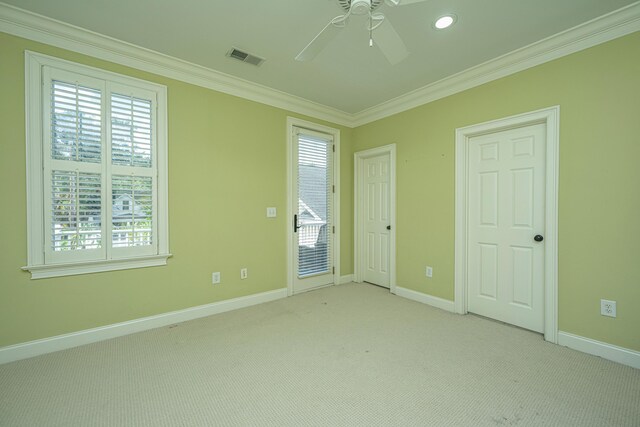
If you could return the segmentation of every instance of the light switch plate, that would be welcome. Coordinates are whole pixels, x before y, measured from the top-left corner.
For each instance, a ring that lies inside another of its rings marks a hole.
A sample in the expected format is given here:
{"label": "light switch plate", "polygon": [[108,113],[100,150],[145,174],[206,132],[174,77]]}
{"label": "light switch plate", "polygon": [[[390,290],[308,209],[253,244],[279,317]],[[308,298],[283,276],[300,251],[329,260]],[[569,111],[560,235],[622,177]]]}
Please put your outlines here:
{"label": "light switch plate", "polygon": [[219,284],[221,281],[221,273],[219,272],[213,272],[212,275],[212,284]]}
{"label": "light switch plate", "polygon": [[267,212],[266,214],[268,218],[274,218],[277,216],[277,212],[276,207],[267,207],[266,212]]}

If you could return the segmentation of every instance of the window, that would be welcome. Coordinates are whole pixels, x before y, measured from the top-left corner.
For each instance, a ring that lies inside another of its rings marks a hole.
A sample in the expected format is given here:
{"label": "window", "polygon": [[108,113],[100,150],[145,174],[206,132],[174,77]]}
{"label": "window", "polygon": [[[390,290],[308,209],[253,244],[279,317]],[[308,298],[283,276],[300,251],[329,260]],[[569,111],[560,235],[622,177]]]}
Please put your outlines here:
{"label": "window", "polygon": [[159,85],[26,51],[27,93],[27,137],[28,229],[28,266],[23,268],[32,272],[32,279],[165,264],[168,256],[167,155],[166,130],[166,88]]}

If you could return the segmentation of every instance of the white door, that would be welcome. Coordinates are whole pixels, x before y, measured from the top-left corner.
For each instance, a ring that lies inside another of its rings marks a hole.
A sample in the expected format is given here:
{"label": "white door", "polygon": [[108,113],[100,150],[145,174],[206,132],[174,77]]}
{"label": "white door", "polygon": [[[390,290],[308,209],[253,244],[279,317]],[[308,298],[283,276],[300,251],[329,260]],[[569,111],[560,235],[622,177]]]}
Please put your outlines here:
{"label": "white door", "polygon": [[386,153],[381,155],[364,159],[363,167],[364,181],[363,203],[364,235],[363,255],[364,259],[363,280],[367,282],[388,288],[390,287],[390,232],[391,228],[390,209],[390,154]]}
{"label": "white door", "polygon": [[544,332],[544,245],[543,236],[545,228],[545,158],[546,154],[545,125],[540,124],[474,137],[469,140],[468,155],[468,268],[468,311],[539,332]]}
{"label": "white door", "polygon": [[332,135],[316,132],[301,128],[294,127],[292,140],[293,180],[293,232],[293,261],[294,269],[293,292],[297,293],[324,286],[334,283],[334,265],[333,261],[334,233],[333,197],[335,189],[333,181],[333,164],[334,144]]}

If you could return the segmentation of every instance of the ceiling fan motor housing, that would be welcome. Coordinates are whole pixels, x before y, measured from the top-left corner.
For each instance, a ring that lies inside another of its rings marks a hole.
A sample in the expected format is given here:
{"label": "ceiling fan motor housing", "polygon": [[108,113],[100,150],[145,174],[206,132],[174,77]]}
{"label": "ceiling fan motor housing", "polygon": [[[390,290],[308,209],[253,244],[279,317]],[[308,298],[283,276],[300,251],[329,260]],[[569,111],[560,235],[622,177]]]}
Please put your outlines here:
{"label": "ceiling fan motor housing", "polygon": [[346,11],[351,11],[352,14],[359,15],[369,14],[372,11],[378,8],[381,4],[383,0],[338,0],[338,2],[342,8]]}

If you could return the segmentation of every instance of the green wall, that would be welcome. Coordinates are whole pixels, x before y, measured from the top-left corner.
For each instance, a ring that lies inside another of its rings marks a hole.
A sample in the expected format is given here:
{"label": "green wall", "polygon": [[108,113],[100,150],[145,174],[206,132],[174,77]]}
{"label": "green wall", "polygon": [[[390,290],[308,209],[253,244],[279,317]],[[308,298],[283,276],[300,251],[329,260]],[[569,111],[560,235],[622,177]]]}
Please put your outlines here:
{"label": "green wall", "polygon": [[[556,105],[560,106],[559,247],[559,330],[640,351],[640,186],[640,32],[630,35],[355,129],[352,148],[357,151],[391,143],[397,143],[397,285],[449,300],[454,296],[454,133],[457,128]],[[601,298],[617,301],[618,318],[609,318],[599,315]],[[424,271],[426,264],[434,267],[433,279],[425,278]]]}
{"label": "green wall", "polygon": [[[0,347],[205,304],[222,300],[286,287],[286,116],[294,116],[341,129],[343,186],[342,202],[347,209],[341,219],[343,226],[342,262],[344,275],[352,272],[351,168],[350,129],[327,123],[261,104],[0,33],[0,145],[3,151],[0,157],[0,195],[3,201],[0,211],[0,235],[2,239],[0,266]],[[168,87],[170,249],[173,255],[167,266],[31,281],[29,273],[20,269],[27,264],[24,89],[24,49],[43,53],[163,84]],[[222,285],[211,286],[211,274],[214,270],[222,272]],[[268,206],[278,207],[278,218],[268,220],[264,209]],[[249,267],[249,278],[241,281],[238,274],[241,267]]]}
{"label": "green wall", "polygon": [[[0,235],[3,241],[0,263],[0,347],[280,288],[286,286],[286,116],[295,116],[341,129],[341,275],[352,273],[353,152],[395,142],[397,146],[397,285],[452,301],[454,266],[454,133],[456,128],[556,105],[561,107],[559,218],[559,330],[640,351],[640,246],[636,241],[640,234],[640,168],[636,164],[640,154],[640,33],[636,33],[352,130],[253,102],[0,33],[0,147],[0,195],[5,202],[0,210]],[[160,83],[169,87],[169,194],[171,253],[168,266],[33,281],[19,268],[26,264],[26,212],[24,106],[24,49],[36,51]],[[599,316],[600,298],[617,300],[618,318]],[[211,271],[222,271],[223,284],[214,288],[210,283]],[[279,215],[275,220],[265,218],[265,206],[277,206]],[[240,282],[238,270],[248,266],[250,278]],[[434,266],[434,278],[424,278],[424,265]]]}

